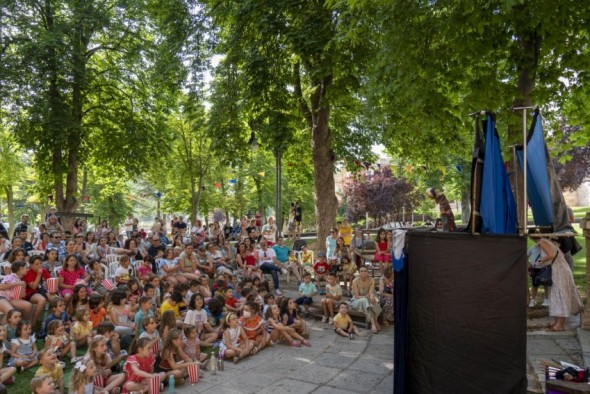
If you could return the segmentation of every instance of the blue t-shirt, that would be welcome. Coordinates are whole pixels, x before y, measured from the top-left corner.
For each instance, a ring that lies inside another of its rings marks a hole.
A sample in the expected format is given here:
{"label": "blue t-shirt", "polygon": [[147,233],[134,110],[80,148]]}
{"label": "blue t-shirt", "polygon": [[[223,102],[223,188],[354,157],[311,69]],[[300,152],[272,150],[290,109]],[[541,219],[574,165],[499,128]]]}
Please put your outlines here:
{"label": "blue t-shirt", "polygon": [[289,249],[288,245],[283,245],[282,247],[277,244],[273,246],[273,250],[275,251],[276,257],[279,262],[284,263],[288,261]]}
{"label": "blue t-shirt", "polygon": [[151,310],[148,310],[147,316],[144,313],[141,309],[137,311],[134,318],[134,322],[139,331],[139,335],[143,334],[144,329],[142,325],[142,321],[147,317],[153,316],[154,316],[154,312],[150,309]]}
{"label": "blue t-shirt", "polygon": [[302,283],[301,283],[299,288],[299,292],[303,293],[305,297],[310,297],[311,294],[317,292],[317,288],[315,284],[311,281],[308,285],[304,282]]}

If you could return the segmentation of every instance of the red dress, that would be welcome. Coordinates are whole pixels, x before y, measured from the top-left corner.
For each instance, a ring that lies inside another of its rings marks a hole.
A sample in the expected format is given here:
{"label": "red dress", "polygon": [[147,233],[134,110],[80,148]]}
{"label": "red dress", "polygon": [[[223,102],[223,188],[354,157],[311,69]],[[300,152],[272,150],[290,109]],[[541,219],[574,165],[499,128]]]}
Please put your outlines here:
{"label": "red dress", "polygon": [[151,374],[151,370],[155,362],[155,356],[151,355],[146,358],[141,358],[136,355],[133,355],[128,357],[128,358],[124,365],[124,370],[127,375],[127,380],[139,383],[147,379],[139,376],[134,373],[131,365],[136,364],[140,370]]}
{"label": "red dress", "polygon": [[[384,255],[376,252],[374,257],[375,261],[383,263],[391,262],[391,255],[388,253]],[[380,251],[387,251],[388,242],[386,241],[384,242],[378,242],[377,244]]]}

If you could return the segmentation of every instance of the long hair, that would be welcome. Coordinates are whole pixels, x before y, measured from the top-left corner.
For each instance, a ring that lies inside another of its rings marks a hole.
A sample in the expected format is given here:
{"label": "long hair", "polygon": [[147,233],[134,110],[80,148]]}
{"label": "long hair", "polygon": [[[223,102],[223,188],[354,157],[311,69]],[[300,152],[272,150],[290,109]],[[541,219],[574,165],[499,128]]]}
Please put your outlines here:
{"label": "long hair", "polygon": [[163,336],[164,330],[166,327],[170,330],[176,328],[176,321],[175,316],[173,311],[169,310],[170,311],[165,311],[162,315],[160,323],[160,331],[159,329],[160,336]]}
{"label": "long hair", "polygon": [[107,354],[100,355],[96,354],[96,348],[103,340],[106,344],[107,340],[106,337],[102,335],[95,335],[92,339],[88,348],[87,356],[91,360],[98,366],[102,367],[106,367],[107,361]]}
{"label": "long hair", "polygon": [[[83,365],[80,361],[80,364],[76,363],[72,370],[71,380],[70,385],[70,392],[77,392],[79,388],[83,387],[85,385],[89,382],[89,378],[86,374],[86,370],[88,367],[95,366],[95,362],[92,360],[87,360]],[[83,369],[76,366],[87,367]]]}
{"label": "long hair", "polygon": [[176,354],[177,350],[173,342],[173,341],[177,339],[182,338],[182,332],[178,329],[174,329],[170,330],[166,338],[163,348],[161,352],[161,359],[167,359],[174,356]]}
{"label": "long hair", "polygon": [[[67,309],[69,317],[70,316],[75,316],[76,314],[77,308],[78,310],[80,306],[79,304],[81,300],[80,299],[78,294],[81,289],[86,287],[87,286],[83,284],[79,284],[74,286],[72,298],[69,300]],[[88,306],[88,294],[87,292],[87,297],[83,303]]]}

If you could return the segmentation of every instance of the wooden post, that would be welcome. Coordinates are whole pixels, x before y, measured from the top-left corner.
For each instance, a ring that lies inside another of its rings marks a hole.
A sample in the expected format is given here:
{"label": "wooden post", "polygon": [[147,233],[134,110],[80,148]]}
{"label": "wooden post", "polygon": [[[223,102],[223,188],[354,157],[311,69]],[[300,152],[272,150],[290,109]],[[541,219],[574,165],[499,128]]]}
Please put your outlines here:
{"label": "wooden post", "polygon": [[[587,298],[590,294],[590,263],[589,265],[590,258],[590,212],[587,212],[585,216],[581,221],[580,224],[585,240],[586,264],[586,292]],[[583,313],[582,328],[587,330],[590,329],[590,302],[587,301]]]}

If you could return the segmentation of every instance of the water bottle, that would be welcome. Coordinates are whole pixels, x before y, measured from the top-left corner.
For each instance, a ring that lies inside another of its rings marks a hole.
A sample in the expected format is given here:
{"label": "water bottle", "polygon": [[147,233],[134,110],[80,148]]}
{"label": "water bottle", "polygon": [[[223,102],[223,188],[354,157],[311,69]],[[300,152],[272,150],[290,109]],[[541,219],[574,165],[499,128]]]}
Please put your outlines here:
{"label": "water bottle", "polygon": [[168,392],[169,394],[173,394],[175,391],[175,380],[174,375],[172,375],[169,377]]}
{"label": "water bottle", "polygon": [[216,375],[217,369],[217,358],[215,354],[214,353],[211,355],[209,368],[212,375]]}

